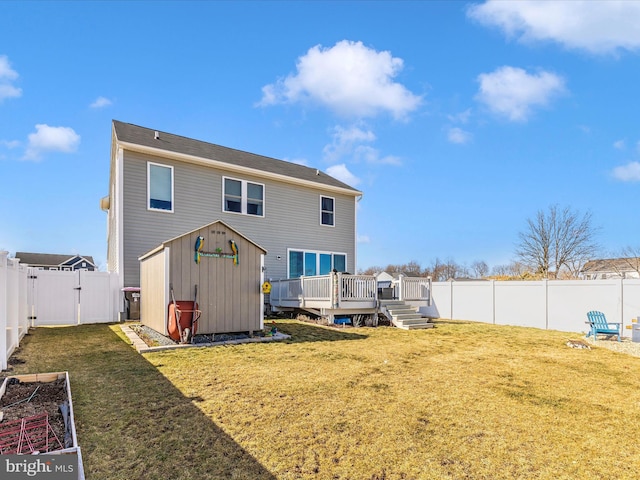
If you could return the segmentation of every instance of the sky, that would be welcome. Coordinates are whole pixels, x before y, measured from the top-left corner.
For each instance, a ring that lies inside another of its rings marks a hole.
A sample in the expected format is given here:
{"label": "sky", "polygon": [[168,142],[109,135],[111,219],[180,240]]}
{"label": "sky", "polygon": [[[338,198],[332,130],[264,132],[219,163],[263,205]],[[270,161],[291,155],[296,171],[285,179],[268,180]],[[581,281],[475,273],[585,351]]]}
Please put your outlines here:
{"label": "sky", "polygon": [[99,199],[108,194],[111,124],[114,119],[320,169],[364,192],[357,211],[358,269],[417,261],[425,268],[437,258],[467,265],[482,260],[491,267],[511,262],[526,221],[553,204],[591,215],[603,256],[614,256],[624,248],[640,246],[639,196],[640,190],[640,1],[486,1],[479,2],[437,1],[210,1],[0,2],[0,250],[90,255],[106,269],[106,213],[100,210]]}

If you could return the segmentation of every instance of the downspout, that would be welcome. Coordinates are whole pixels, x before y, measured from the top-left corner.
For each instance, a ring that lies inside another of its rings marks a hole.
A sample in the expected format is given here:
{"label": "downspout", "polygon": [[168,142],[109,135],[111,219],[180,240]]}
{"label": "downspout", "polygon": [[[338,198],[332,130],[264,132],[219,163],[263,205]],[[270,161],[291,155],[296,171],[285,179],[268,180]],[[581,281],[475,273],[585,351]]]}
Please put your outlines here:
{"label": "downspout", "polygon": [[355,197],[356,201],[354,204],[354,273],[357,273],[358,268],[357,264],[358,258],[358,250],[357,243],[358,245],[357,224],[357,212],[358,208],[357,207],[358,203],[362,200],[363,196],[362,194]]}

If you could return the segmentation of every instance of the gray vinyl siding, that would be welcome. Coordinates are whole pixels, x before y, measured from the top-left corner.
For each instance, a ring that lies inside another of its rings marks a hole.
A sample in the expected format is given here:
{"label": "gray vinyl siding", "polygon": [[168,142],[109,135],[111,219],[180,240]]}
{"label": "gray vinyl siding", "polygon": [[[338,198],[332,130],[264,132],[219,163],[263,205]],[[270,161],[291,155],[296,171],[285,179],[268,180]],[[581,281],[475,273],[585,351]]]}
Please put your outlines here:
{"label": "gray vinyl siding", "polygon": [[[337,252],[347,254],[347,271],[355,272],[355,196],[342,194],[320,188],[311,188],[274,180],[267,180],[259,176],[229,173],[224,170],[125,151],[124,158],[123,232],[124,236],[124,286],[139,286],[139,257],[165,241],[217,220],[221,220],[267,250],[265,278],[287,278],[287,252],[289,248],[296,249]],[[264,217],[222,212],[222,180],[224,176],[265,185]],[[147,210],[147,161],[174,166],[174,213]],[[335,199],[335,227],[320,225],[320,195],[329,196]]]}

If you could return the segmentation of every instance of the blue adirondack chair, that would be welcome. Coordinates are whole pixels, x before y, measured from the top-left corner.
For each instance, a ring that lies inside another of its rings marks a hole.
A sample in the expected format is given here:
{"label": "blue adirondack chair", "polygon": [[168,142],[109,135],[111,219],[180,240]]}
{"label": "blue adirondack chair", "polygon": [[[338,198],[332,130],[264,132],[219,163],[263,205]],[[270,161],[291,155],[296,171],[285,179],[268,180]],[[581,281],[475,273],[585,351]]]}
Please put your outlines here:
{"label": "blue adirondack chair", "polygon": [[590,331],[587,335],[587,337],[593,335],[595,341],[598,334],[611,335],[616,335],[619,343],[621,340],[621,323],[611,322],[607,321],[604,313],[597,311],[591,311],[587,313],[588,320],[586,323],[590,325]]}

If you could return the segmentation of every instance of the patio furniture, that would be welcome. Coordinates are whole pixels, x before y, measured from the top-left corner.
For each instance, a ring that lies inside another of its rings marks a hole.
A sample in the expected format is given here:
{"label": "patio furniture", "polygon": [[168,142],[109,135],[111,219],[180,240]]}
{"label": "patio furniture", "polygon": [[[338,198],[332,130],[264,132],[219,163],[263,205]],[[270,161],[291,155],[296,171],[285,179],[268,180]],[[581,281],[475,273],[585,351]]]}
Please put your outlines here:
{"label": "patio furniture", "polygon": [[593,335],[595,342],[598,334],[609,335],[616,335],[619,343],[621,340],[621,323],[615,322],[608,322],[604,314],[599,311],[591,311],[587,313],[588,320],[586,323],[590,325],[590,330],[587,334],[587,337]]}

